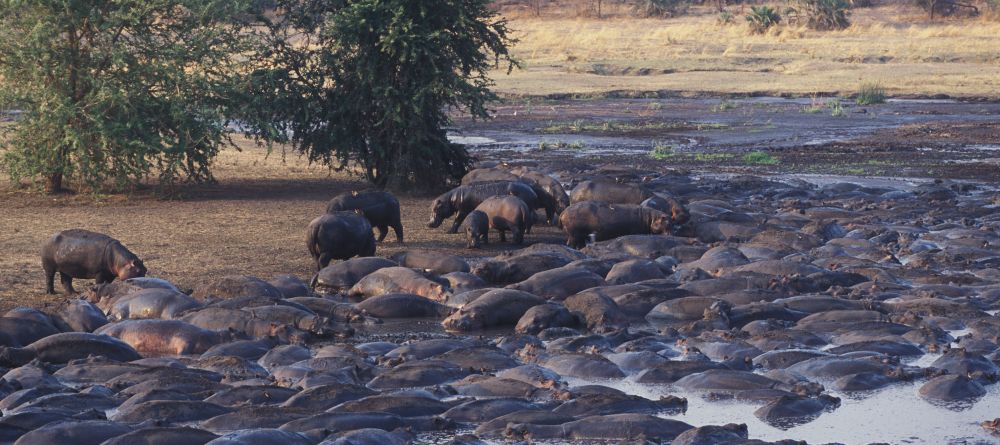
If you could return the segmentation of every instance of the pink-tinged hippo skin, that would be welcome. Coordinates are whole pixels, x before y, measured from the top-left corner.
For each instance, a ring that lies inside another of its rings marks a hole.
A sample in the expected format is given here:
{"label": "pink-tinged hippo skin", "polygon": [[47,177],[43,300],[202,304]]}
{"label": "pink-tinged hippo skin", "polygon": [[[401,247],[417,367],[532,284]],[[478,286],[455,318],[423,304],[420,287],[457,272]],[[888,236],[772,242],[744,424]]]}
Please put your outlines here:
{"label": "pink-tinged hippo skin", "polygon": [[201,307],[202,303],[186,294],[168,289],[145,289],[117,300],[109,311],[109,316],[113,319],[120,320],[124,319],[155,318],[172,319],[185,311]]}
{"label": "pink-tinged hippo skin", "polygon": [[405,267],[389,267],[380,269],[366,276],[351,288],[349,294],[352,298],[361,299],[393,293],[409,293],[419,295],[437,302],[445,302],[451,293],[449,288],[444,284],[429,279],[421,273]]}
{"label": "pink-tinged hippo skin", "polygon": [[521,182],[503,181],[493,181],[460,186],[439,196],[432,202],[430,210],[432,215],[427,227],[434,228],[439,227],[445,219],[457,213],[456,219],[447,233],[457,233],[460,226],[469,213],[476,209],[483,201],[494,196],[516,196],[526,203],[529,209],[534,207],[538,200],[537,195],[530,186]]}
{"label": "pink-tinged hippo skin", "polygon": [[106,235],[79,229],[69,229],[55,234],[45,242],[41,251],[42,265],[45,273],[47,294],[54,294],[54,277],[58,272],[64,289],[67,294],[77,293],[72,286],[72,278],[95,279],[98,284],[111,282],[117,278],[122,280],[144,276],[147,270],[142,261],[118,241]]}
{"label": "pink-tinged hippo skin", "polygon": [[388,233],[390,227],[394,230],[397,243],[403,244],[403,227],[401,221],[400,205],[398,199],[389,192],[374,190],[367,190],[363,191],[353,191],[340,194],[330,200],[327,206],[327,212],[332,213],[342,211],[359,211],[370,222],[371,226],[379,230],[378,242],[383,242]]}
{"label": "pink-tinged hippo skin", "polygon": [[529,233],[533,222],[533,217],[528,206],[520,198],[513,196],[496,196],[484,200],[475,210],[485,213],[490,229],[498,231],[500,242],[506,242],[506,232],[511,231],[514,244],[523,244],[524,233]]}
{"label": "pink-tinged hippo skin", "polygon": [[319,291],[334,294],[348,291],[359,281],[366,276],[382,268],[399,266],[396,262],[387,259],[375,257],[360,257],[329,265],[318,272],[311,281],[311,286]]}
{"label": "pink-tinged hippo skin", "polygon": [[604,180],[586,180],[579,183],[570,193],[570,203],[573,204],[585,201],[598,201],[613,204],[628,204],[637,205],[650,198],[656,197],[655,193],[647,189],[641,187]]}
{"label": "pink-tinged hippo skin", "polygon": [[337,259],[345,260],[356,256],[367,257],[375,254],[376,244],[371,225],[363,216],[353,212],[340,211],[326,214],[311,221],[307,229],[306,244],[318,271],[329,265],[332,260]]}
{"label": "pink-tinged hippo skin", "polygon": [[646,234],[671,234],[671,222],[670,215],[657,210],[635,205],[621,204],[611,204],[595,201],[583,201],[574,204],[569,207],[561,214],[560,219],[563,229],[567,235],[567,245],[576,248],[584,247],[589,236],[594,233],[595,241],[609,240],[623,235]]}
{"label": "pink-tinged hippo skin", "polygon": [[210,331],[180,320],[127,320],[103,326],[95,333],[107,335],[122,340],[144,356],[189,355],[203,353],[215,345],[233,340],[239,337],[234,333],[229,331]]}
{"label": "pink-tinged hippo skin", "polygon": [[423,249],[413,249],[396,253],[389,257],[389,259],[396,262],[399,266],[423,270],[435,274],[441,275],[453,272],[469,272],[470,266],[465,260],[458,256],[436,251]]}
{"label": "pink-tinged hippo skin", "polygon": [[0,347],[0,366],[20,366],[35,359],[48,363],[60,364],[93,356],[102,356],[114,360],[124,362],[141,359],[139,353],[128,344],[111,336],[80,332],[68,332],[54,334],[38,340],[22,348]]}
{"label": "pink-tinged hippo skin", "polygon": [[466,305],[443,321],[442,325],[449,331],[469,331],[498,326],[514,326],[529,309],[545,302],[542,298],[526,292],[507,289],[499,289],[488,292]]}

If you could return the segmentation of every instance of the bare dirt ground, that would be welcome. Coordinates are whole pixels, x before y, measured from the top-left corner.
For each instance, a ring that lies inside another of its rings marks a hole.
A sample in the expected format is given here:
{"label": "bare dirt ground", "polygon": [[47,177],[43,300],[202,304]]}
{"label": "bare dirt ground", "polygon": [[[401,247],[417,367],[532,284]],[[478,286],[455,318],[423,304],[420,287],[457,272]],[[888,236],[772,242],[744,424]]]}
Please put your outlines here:
{"label": "bare dirt ground", "polygon": [[[306,161],[290,155],[283,161],[279,153],[268,157],[264,149],[246,145],[243,151],[225,150],[218,160],[215,171],[219,184],[182,187],[178,199],[164,200],[147,190],[130,195],[94,196],[88,195],[48,197],[13,189],[5,182],[0,188],[0,309],[5,311],[17,306],[38,306],[66,299],[64,294],[46,295],[39,256],[39,247],[52,233],[69,228],[81,228],[106,233],[120,240],[146,262],[150,276],[162,277],[185,289],[227,275],[254,275],[265,279],[284,274],[292,274],[308,281],[315,269],[305,246],[305,228],[310,221],[324,212],[327,201],[336,194],[366,187],[359,179],[318,166],[309,166]],[[458,252],[467,256],[492,255],[511,246],[492,243],[480,252],[471,252],[464,248],[463,235],[447,235],[444,228],[430,229],[425,226],[429,216],[428,207],[433,195],[400,195],[407,248],[428,248]],[[528,242],[562,240],[554,228],[541,226],[526,238]],[[402,249],[391,234],[377,250],[377,255],[389,255]],[[74,280],[77,290],[85,289],[91,280]]]}

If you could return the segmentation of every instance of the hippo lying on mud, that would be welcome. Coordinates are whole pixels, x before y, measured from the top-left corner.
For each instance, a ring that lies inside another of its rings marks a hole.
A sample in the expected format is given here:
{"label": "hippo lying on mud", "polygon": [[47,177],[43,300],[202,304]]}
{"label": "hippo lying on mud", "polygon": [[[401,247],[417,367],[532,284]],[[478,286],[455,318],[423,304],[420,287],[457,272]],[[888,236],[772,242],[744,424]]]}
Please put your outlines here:
{"label": "hippo lying on mud", "polygon": [[401,221],[400,205],[398,199],[390,193],[383,191],[370,190],[368,191],[353,191],[340,194],[330,200],[327,207],[327,213],[333,213],[341,211],[353,211],[360,210],[361,214],[379,231],[378,242],[382,242],[388,234],[388,227],[394,229],[397,243],[403,243],[403,229]]}
{"label": "hippo lying on mud", "polygon": [[67,294],[77,293],[72,286],[72,278],[94,278],[98,284],[112,282],[116,277],[122,280],[144,276],[147,271],[142,261],[118,241],[106,235],[79,229],[71,229],[54,234],[43,246],[41,251],[42,263],[46,278],[46,293],[54,294],[54,276],[58,272],[64,289]]}
{"label": "hippo lying on mud", "polygon": [[311,222],[307,229],[307,247],[317,267],[317,271],[321,270],[328,265],[334,259],[340,259],[345,260],[355,256],[365,257],[374,255],[376,247],[371,225],[364,217],[353,212],[335,212],[318,217]]}
{"label": "hippo lying on mud", "polygon": [[563,229],[568,234],[567,243],[570,247],[579,248],[584,247],[586,240],[590,234],[595,234],[596,242],[631,234],[670,234],[671,217],[667,214],[654,209],[633,205],[611,204],[594,201],[584,201],[571,205],[561,214],[560,219]]}
{"label": "hippo lying on mud", "polygon": [[457,213],[456,219],[447,233],[457,233],[458,229],[468,214],[474,210],[484,201],[490,197],[512,195],[518,197],[527,204],[529,209],[534,208],[538,199],[536,194],[529,185],[520,182],[494,181],[460,186],[439,196],[432,202],[431,209],[432,216],[427,226],[433,228],[439,227],[445,219]]}

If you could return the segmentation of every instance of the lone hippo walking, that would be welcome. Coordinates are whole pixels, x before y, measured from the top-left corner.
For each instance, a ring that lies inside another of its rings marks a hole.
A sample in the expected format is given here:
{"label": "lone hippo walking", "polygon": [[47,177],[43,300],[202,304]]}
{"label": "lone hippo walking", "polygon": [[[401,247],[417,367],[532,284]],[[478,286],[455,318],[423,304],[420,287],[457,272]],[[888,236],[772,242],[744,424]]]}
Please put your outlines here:
{"label": "lone hippo walking", "polygon": [[343,211],[326,214],[315,219],[310,223],[307,229],[307,247],[319,271],[335,259],[345,260],[355,256],[367,257],[375,255],[376,245],[371,226],[368,220],[358,213]]}
{"label": "lone hippo walking", "polygon": [[122,280],[145,276],[147,270],[142,261],[118,241],[106,235],[80,229],[70,229],[55,234],[44,244],[41,251],[42,265],[45,272],[47,293],[54,294],[54,274],[59,273],[64,290],[69,294],[77,293],[72,286],[72,278],[94,278],[98,284],[108,283],[117,278]]}

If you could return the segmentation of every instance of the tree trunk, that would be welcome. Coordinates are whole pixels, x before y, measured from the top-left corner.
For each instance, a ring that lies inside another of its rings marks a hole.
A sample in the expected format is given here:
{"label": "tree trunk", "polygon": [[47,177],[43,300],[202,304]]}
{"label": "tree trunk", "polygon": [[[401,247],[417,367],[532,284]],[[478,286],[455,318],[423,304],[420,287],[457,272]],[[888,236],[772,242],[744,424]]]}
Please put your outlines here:
{"label": "tree trunk", "polygon": [[64,190],[62,185],[63,183],[63,175],[60,171],[56,173],[52,173],[46,178],[45,191],[48,194],[56,194],[61,192]]}

